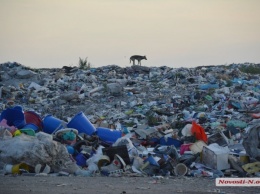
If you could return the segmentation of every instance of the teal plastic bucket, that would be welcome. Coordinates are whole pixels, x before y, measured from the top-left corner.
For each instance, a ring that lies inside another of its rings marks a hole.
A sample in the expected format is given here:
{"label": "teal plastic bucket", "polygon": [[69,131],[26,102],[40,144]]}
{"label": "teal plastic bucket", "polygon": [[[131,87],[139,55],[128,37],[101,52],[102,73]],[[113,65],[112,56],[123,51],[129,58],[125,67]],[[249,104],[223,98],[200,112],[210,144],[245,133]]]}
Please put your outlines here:
{"label": "teal plastic bucket", "polygon": [[97,129],[97,135],[100,139],[101,140],[105,142],[111,143],[115,143],[117,140],[118,139],[122,137],[122,132],[120,131],[115,130],[107,128],[99,127]]}
{"label": "teal plastic bucket", "polygon": [[43,132],[50,134],[54,133],[56,129],[57,130],[64,128],[64,125],[66,125],[66,122],[52,116],[52,115],[48,115],[44,117],[43,122]]}
{"label": "teal plastic bucket", "polygon": [[83,112],[80,112],[76,115],[75,115],[67,125],[68,128],[73,128],[78,130],[78,133],[84,133],[90,135],[92,135],[95,131],[96,133],[96,128],[94,126],[88,119]]}
{"label": "teal plastic bucket", "polygon": [[36,125],[32,123],[29,123],[25,125],[22,129],[31,129],[35,131],[36,133],[38,131],[39,127]]}

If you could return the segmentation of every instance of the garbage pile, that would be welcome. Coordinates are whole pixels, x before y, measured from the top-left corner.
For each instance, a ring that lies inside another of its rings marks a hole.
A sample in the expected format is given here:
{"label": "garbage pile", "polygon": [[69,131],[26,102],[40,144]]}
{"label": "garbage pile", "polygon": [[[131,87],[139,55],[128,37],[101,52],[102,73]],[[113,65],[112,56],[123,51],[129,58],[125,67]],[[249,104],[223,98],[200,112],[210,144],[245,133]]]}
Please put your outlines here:
{"label": "garbage pile", "polygon": [[20,64],[8,62],[0,65],[0,111],[0,172],[5,175],[14,174],[40,176],[52,175],[63,176],[185,176],[204,177],[237,177],[260,176],[260,119],[260,83],[259,75],[254,75],[240,71],[240,67],[248,64],[234,64],[226,66],[210,66],[191,68],[178,68],[133,66],[124,68],[114,65],[96,68],[82,69],[75,67],[68,67],[48,69],[31,69]]}

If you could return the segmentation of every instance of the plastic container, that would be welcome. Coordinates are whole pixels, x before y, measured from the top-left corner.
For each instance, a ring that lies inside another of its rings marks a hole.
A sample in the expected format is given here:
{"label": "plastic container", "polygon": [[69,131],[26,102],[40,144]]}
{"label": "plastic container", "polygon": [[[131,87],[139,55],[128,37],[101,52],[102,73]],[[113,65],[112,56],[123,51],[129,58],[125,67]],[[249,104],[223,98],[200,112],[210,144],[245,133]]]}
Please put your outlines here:
{"label": "plastic container", "polygon": [[35,136],[35,131],[32,129],[27,128],[29,129],[24,128],[26,129],[21,129],[16,131],[20,131],[20,132],[30,136]]}
{"label": "plastic container", "polygon": [[85,154],[80,153],[75,157],[76,163],[76,164],[82,167],[85,167],[86,166],[86,162],[87,158],[83,155]]}
{"label": "plastic container", "polygon": [[160,145],[165,145],[170,146],[168,145],[173,145],[177,148],[181,146],[182,142],[179,140],[168,137],[167,140],[167,142],[163,136],[161,139],[160,137]]}
{"label": "plastic container", "polygon": [[11,174],[12,172],[13,165],[9,164],[6,164],[3,169],[4,169],[5,174]]}
{"label": "plastic container", "polygon": [[31,129],[35,131],[36,133],[38,131],[39,127],[36,125],[32,123],[29,123],[25,125],[22,129]]}
{"label": "plastic container", "polygon": [[122,132],[120,131],[115,130],[107,128],[99,127],[97,129],[97,136],[103,141],[111,143],[115,143],[117,140],[118,139],[122,137]]}
{"label": "plastic container", "polygon": [[105,155],[109,157],[110,161],[113,161],[115,157],[115,155],[119,155],[124,161],[127,164],[131,164],[130,158],[128,152],[127,146],[125,145],[121,145],[119,146],[112,146],[103,148],[102,151],[103,155]]}
{"label": "plastic container", "polygon": [[69,154],[73,155],[75,152],[74,148],[72,146],[68,145],[66,147]]}
{"label": "plastic container", "polygon": [[78,133],[85,133],[89,135],[92,135],[95,131],[96,133],[96,128],[94,126],[88,119],[83,112],[80,112],[76,115],[75,115],[67,125],[68,128],[73,128],[78,130]]}
{"label": "plastic container", "polygon": [[21,174],[21,171],[19,170],[24,170],[28,172],[29,171],[29,167],[28,165],[24,163],[20,163],[20,164],[13,165],[9,164],[7,164],[4,166],[4,170],[6,174]]}
{"label": "plastic container", "polygon": [[28,165],[24,163],[20,163],[20,164],[13,165],[12,170],[12,174],[21,174],[21,170],[25,170],[25,171],[29,172],[29,166]]}
{"label": "plastic container", "polygon": [[36,125],[37,127],[38,125],[38,129],[41,130],[42,130],[43,126],[43,124],[40,116],[36,113],[32,111],[25,111],[24,114],[26,122],[27,123],[31,123]]}
{"label": "plastic container", "polygon": [[207,145],[204,141],[200,140],[192,144],[190,144],[189,148],[193,153],[194,154],[203,152],[202,151],[204,146],[208,146]]}
{"label": "plastic container", "polygon": [[249,155],[243,154],[242,153],[239,157],[240,161],[242,164],[246,164],[250,162],[250,158]]}
{"label": "plastic container", "polygon": [[174,171],[175,175],[179,176],[183,176],[187,174],[188,170],[187,166],[185,164],[181,163],[180,163],[176,165],[174,169]]}
{"label": "plastic container", "polygon": [[18,105],[16,106],[15,106],[12,108],[18,110],[22,112],[23,110],[22,106]]}
{"label": "plastic container", "polygon": [[190,173],[191,176],[194,177],[202,177],[202,170],[192,170]]}
{"label": "plastic container", "polygon": [[43,122],[43,132],[50,134],[51,134],[57,130],[64,128],[64,125],[66,125],[66,122],[52,116],[52,115],[48,115],[44,117]]}
{"label": "plastic container", "polygon": [[191,144],[182,144],[180,147],[180,153],[182,156],[185,152],[186,151],[190,151],[190,145],[193,145]]}
{"label": "plastic container", "polygon": [[10,126],[14,126],[18,128],[22,128],[26,123],[24,114],[20,109],[20,108],[15,107],[17,108],[9,108],[5,110],[1,113],[0,119],[0,123],[3,119],[6,119],[7,120],[7,124]]}
{"label": "plastic container", "polygon": [[100,170],[102,166],[104,166],[110,163],[110,158],[109,157],[105,155],[101,155],[98,161],[97,165],[99,169]]}
{"label": "plastic container", "polygon": [[153,156],[150,156],[144,160],[144,163],[147,162],[151,163],[149,164],[151,165],[160,167],[160,166],[157,162]]}

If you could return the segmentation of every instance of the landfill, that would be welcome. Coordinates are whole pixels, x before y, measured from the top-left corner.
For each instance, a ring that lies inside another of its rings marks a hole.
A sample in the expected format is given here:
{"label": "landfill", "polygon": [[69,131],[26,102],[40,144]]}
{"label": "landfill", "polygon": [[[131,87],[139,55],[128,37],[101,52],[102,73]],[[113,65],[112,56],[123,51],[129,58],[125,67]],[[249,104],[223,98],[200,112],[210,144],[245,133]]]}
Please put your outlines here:
{"label": "landfill", "polygon": [[182,176],[215,178],[224,177],[260,177],[260,74],[247,73],[245,69],[258,69],[260,65],[247,63],[213,66],[201,66],[193,68],[150,67],[134,65],[125,68],[115,65],[93,68],[70,67],[33,69],[15,62],[0,63],[0,173],[4,176],[12,175],[27,176],[84,176],[88,177],[101,176],[111,177],[116,176],[145,177],[149,176],[166,177]]}

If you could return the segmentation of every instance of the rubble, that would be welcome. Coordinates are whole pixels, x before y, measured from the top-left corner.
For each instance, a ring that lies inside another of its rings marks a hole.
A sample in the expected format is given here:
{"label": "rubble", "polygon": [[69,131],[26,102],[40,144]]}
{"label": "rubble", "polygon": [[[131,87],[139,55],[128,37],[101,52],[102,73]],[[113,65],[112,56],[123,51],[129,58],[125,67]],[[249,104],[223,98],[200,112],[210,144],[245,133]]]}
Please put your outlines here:
{"label": "rubble", "polygon": [[[57,173],[61,176],[72,174],[76,176],[189,176],[198,177],[204,176],[214,178],[228,176],[236,177],[255,176],[259,175],[259,162],[260,158],[259,149],[260,87],[258,74],[254,75],[241,71],[247,64],[235,64],[223,66],[210,66],[191,68],[178,68],[133,66],[124,68],[114,65],[104,67],[85,69],[65,66],[60,69],[31,69],[20,64],[8,62],[0,65],[1,75],[0,96],[1,100],[0,133],[0,169],[3,174],[22,174],[31,173],[36,176]],[[251,64],[254,68],[258,66]]]}

